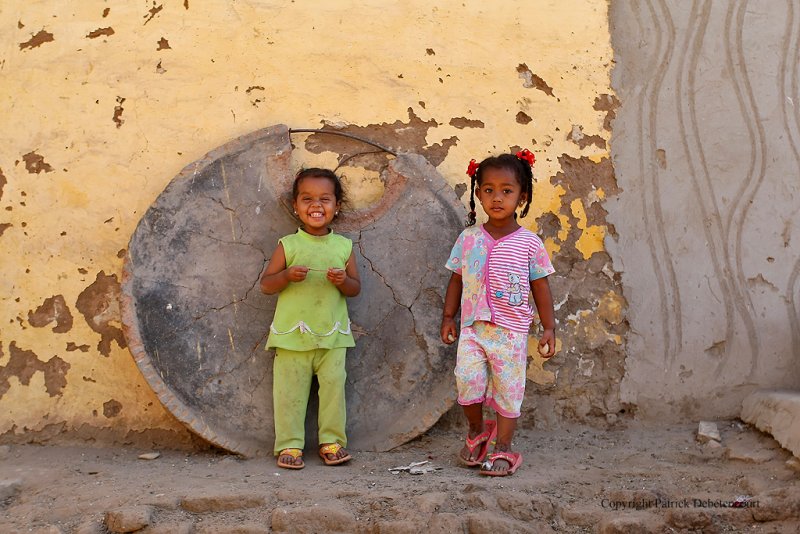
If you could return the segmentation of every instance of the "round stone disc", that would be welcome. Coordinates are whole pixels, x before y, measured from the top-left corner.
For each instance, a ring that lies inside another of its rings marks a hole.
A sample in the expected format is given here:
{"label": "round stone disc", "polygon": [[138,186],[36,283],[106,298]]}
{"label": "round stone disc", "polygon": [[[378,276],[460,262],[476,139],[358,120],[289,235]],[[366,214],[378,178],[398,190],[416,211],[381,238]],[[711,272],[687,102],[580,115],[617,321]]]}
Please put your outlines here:
{"label": "round stone disc", "polygon": [[[289,212],[292,150],[287,126],[278,125],[245,135],[209,153],[176,176],[143,216],[130,241],[124,268],[122,300],[123,322],[128,344],[142,373],[167,409],[197,434],[216,445],[246,456],[271,455],[273,446],[272,368],[273,352],[263,350],[277,297],[261,294],[258,281],[280,237],[295,232],[299,224]],[[348,445],[357,450],[389,450],[421,434],[454,404],[456,393],[453,375],[455,346],[445,346],[438,337],[443,297],[449,274],[443,266],[462,225],[464,210],[453,191],[433,167],[419,155],[400,154],[381,172],[386,194],[374,205],[346,216],[333,229],[352,239],[362,281],[361,295],[347,300],[357,346],[347,354]],[[316,442],[311,428],[306,443]],[[315,402],[308,408],[313,422]]]}

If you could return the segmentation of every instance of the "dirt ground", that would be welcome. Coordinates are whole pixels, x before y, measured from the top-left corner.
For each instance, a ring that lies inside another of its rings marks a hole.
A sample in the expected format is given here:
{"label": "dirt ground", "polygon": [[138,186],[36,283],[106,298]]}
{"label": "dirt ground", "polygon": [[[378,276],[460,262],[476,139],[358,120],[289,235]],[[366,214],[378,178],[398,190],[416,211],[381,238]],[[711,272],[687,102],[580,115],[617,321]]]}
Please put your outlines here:
{"label": "dirt ground", "polygon": [[[137,458],[147,450],[82,446],[11,445],[0,448],[0,532],[91,533],[130,531],[172,533],[355,532],[376,533],[461,532],[800,532],[800,474],[791,455],[768,436],[738,421],[720,421],[722,447],[716,448],[696,442],[697,422],[661,427],[630,422],[608,431],[577,425],[553,430],[520,430],[514,446],[524,454],[524,464],[512,478],[489,478],[458,464],[455,456],[461,444],[462,433],[439,426],[413,442],[387,453],[358,452],[350,464],[326,468],[311,450],[306,452],[307,467],[300,471],[279,470],[271,459],[242,459],[216,451],[196,453],[162,450],[155,461]],[[417,475],[389,472],[390,468],[426,460],[439,470]]]}

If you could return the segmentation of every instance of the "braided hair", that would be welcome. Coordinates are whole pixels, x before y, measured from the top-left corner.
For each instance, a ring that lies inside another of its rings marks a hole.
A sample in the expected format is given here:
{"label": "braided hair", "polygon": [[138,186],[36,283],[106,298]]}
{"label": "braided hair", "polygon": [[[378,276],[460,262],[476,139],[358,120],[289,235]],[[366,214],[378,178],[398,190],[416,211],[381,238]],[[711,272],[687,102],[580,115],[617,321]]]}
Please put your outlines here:
{"label": "braided hair", "polygon": [[[471,163],[467,173],[471,176],[470,199],[470,210],[466,224],[467,227],[472,226],[476,223],[476,216],[474,195],[476,186],[481,187],[483,172],[487,169],[506,169],[512,172],[526,197],[526,202],[519,216],[524,218],[528,213],[532,198],[533,177],[532,168],[532,163],[529,164],[528,160],[512,153],[508,153],[486,158],[475,167]],[[528,153],[532,159],[532,154]]]}

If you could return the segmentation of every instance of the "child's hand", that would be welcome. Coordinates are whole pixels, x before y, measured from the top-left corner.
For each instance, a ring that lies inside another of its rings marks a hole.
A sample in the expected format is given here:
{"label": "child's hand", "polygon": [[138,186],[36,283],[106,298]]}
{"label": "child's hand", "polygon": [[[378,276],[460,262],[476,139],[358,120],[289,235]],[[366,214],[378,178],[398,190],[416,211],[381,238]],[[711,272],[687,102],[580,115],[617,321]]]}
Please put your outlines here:
{"label": "child's hand", "polygon": [[332,267],[327,270],[326,278],[332,283],[336,286],[341,286],[345,282],[346,278],[346,272],[344,269],[334,268]]}
{"label": "child's hand", "polygon": [[299,266],[295,265],[286,269],[288,279],[292,282],[300,282],[306,279],[309,268],[305,266]]}
{"label": "child's hand", "polygon": [[538,343],[538,352],[545,360],[555,355],[555,349],[556,341],[554,329],[545,329]]}
{"label": "child's hand", "polygon": [[455,322],[453,318],[445,317],[442,320],[441,328],[440,332],[442,341],[446,344],[452,344],[456,340],[457,336],[457,327]]}

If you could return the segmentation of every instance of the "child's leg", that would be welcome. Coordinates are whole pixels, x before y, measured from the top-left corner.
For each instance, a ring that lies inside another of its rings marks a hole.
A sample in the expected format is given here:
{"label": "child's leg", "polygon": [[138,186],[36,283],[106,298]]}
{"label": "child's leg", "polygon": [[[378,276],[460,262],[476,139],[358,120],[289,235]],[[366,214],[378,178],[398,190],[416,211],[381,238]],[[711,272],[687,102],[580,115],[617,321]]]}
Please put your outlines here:
{"label": "child's leg", "polygon": [[[474,326],[463,327],[460,333],[457,354],[457,360],[454,373],[456,377],[458,392],[458,401],[462,408],[469,425],[468,438],[473,440],[485,431],[483,416],[483,403],[486,393],[488,376],[486,355],[476,335]],[[480,447],[470,451],[466,443],[460,453],[462,459],[468,463],[475,461],[481,451]]]}
{"label": "child's leg", "polygon": [[506,417],[497,412],[497,426],[498,430],[497,434],[495,450],[502,451],[507,451],[511,450],[511,445],[515,432],[518,418]]}
{"label": "child's leg", "polygon": [[483,402],[480,403],[462,406],[463,411],[469,425],[469,437],[473,438],[482,432],[484,428],[483,413]]}
{"label": "child's leg", "polygon": [[[498,431],[494,453],[506,452],[510,454],[517,466],[514,470],[521,464],[521,454],[512,452],[511,445],[517,424],[517,418],[510,418],[497,413],[497,425]],[[497,457],[493,455],[488,456],[490,461],[486,462],[481,468],[481,474],[490,475],[495,472],[500,476],[505,476],[511,473],[509,471],[512,467],[512,462],[503,457]]]}
{"label": "child's leg", "polygon": [[[346,374],[345,363],[346,348],[327,349],[318,350],[314,362],[314,371],[317,376],[319,384],[319,406],[318,419],[319,429],[318,437],[320,445],[337,443],[343,446],[347,446],[346,427],[346,412],[345,389]],[[343,448],[335,454],[331,454],[329,459],[337,459],[345,457],[348,453]]]}
{"label": "child's leg", "polygon": [[[313,372],[312,367],[313,351],[300,352],[277,348],[273,368],[273,398],[275,437],[274,454],[278,455],[281,450],[295,448],[301,450],[304,446],[305,417]],[[300,464],[303,460],[290,458],[282,458],[282,462]]]}
{"label": "child's leg", "polygon": [[[491,369],[493,370],[487,395],[487,404],[496,409],[498,430],[495,451],[511,451],[512,442],[515,432],[525,389],[527,357],[527,334],[510,331],[504,328],[491,325],[494,330],[490,336],[495,342],[492,347],[487,348],[487,356]],[[497,459],[493,465],[491,471],[506,471],[511,465],[506,459]]]}

